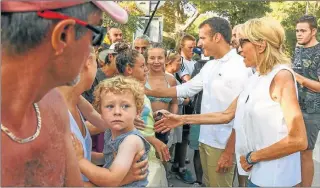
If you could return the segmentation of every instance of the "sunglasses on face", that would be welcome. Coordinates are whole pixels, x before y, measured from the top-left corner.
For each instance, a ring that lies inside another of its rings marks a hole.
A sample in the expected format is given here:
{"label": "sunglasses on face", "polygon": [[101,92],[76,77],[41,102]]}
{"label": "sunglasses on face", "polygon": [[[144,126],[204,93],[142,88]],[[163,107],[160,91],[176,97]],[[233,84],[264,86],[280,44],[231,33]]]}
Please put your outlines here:
{"label": "sunglasses on face", "polygon": [[47,10],[43,11],[39,11],[37,12],[38,16],[47,19],[57,19],[59,20],[72,19],[78,24],[84,27],[85,27],[93,32],[92,43],[93,46],[98,46],[102,44],[104,37],[106,33],[102,27],[96,26],[91,25],[86,22],[76,18],[72,17],[59,13]]}
{"label": "sunglasses on face", "polygon": [[243,52],[240,48],[239,46],[236,50],[238,55],[241,55],[242,51]]}
{"label": "sunglasses on face", "polygon": [[239,43],[242,49],[244,43],[249,42],[251,41],[249,39],[245,39],[241,38],[239,39]]}

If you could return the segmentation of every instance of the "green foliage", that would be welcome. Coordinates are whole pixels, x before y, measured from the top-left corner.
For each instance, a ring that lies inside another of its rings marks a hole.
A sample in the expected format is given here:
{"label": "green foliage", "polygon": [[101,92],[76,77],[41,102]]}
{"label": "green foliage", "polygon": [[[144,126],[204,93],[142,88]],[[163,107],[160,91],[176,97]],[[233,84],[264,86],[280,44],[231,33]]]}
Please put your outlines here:
{"label": "green foliage", "polygon": [[200,16],[199,16],[197,20],[196,18],[196,21],[186,30],[186,34],[187,33],[193,36],[198,40],[198,27],[202,22],[211,17],[211,16],[204,14]]}
{"label": "green foliage", "polygon": [[[286,31],[286,48],[289,54],[292,54],[296,43],[295,30],[296,20],[307,12],[314,15],[318,18],[318,25],[320,25],[320,2],[314,1],[307,2],[305,1],[280,1],[276,2],[264,1],[247,1],[235,0],[231,1],[223,0],[216,1],[202,0],[189,0],[188,2],[194,5],[200,14],[201,14],[186,31],[188,33],[198,38],[198,27],[201,22],[214,15],[222,16],[228,19],[232,26],[242,23],[252,18],[257,18],[265,16],[265,15],[270,16],[280,21]],[[171,34],[175,33],[177,31],[177,27],[184,25],[188,17],[183,8],[185,1],[179,0],[166,0],[165,4],[156,11],[156,16],[163,16],[164,20],[164,32]],[[136,8],[135,1],[123,1],[119,4],[126,9],[130,15],[128,23],[124,25],[119,25],[114,22],[108,17],[104,15],[103,23],[104,25],[113,26],[118,26],[123,30],[125,39],[131,41],[133,33],[138,27],[143,28],[142,23],[138,23],[138,17],[144,14]],[[171,38],[164,36],[162,41],[167,48],[175,48],[178,37]],[[320,39],[320,32],[318,32],[318,39]]]}
{"label": "green foliage", "polygon": [[159,16],[163,16],[164,20],[164,31],[166,32],[170,32],[175,31],[175,26],[176,23],[180,24],[184,23],[187,18],[182,7],[182,5],[181,1],[176,1],[178,0],[172,1],[168,0],[170,1],[166,1],[164,5],[157,10],[156,15]]}
{"label": "green foliage", "polygon": [[[307,12],[310,14],[314,15],[318,20],[318,24],[319,26],[320,16],[320,3],[318,2],[314,2],[299,1],[295,2],[284,2],[272,3],[271,8],[272,6],[273,12],[269,15],[280,21],[286,32],[286,47],[287,51],[290,56],[293,54],[295,47],[296,43],[296,39],[295,30],[297,20]],[[318,32],[318,39],[320,39],[320,35]],[[307,6],[308,3],[308,8]]]}
{"label": "green foliage", "polygon": [[208,11],[211,11],[218,14],[220,16],[227,18],[230,22],[232,26],[243,23],[248,20],[252,18],[263,17],[267,12],[271,12],[272,11],[270,7],[270,2],[266,1],[239,1],[241,0],[234,1],[207,1],[197,0],[193,0],[189,2],[191,2],[198,8],[199,8],[200,13],[204,13]]}
{"label": "green foliage", "polygon": [[139,21],[139,15],[142,15],[142,13],[139,9],[138,10],[134,1],[127,1],[125,2],[121,2],[120,5],[121,6],[128,12],[129,16],[128,22],[125,24],[120,24],[115,22],[109,17],[105,14],[103,16],[103,26],[108,27],[117,27],[121,29],[123,33],[124,37],[125,40],[131,42],[132,40],[133,33],[139,28],[143,28],[142,22],[141,24]]}
{"label": "green foliage", "polygon": [[176,47],[176,41],[174,39],[167,37],[163,37],[163,46],[167,49],[175,49]]}

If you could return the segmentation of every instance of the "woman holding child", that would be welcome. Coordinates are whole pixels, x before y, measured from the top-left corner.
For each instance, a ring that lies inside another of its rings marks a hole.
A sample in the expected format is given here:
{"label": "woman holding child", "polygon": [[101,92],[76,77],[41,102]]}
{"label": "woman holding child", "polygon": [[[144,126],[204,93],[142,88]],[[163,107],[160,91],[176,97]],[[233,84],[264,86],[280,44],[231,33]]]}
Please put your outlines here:
{"label": "woman holding child", "polygon": [[[93,81],[97,70],[97,65],[95,61],[95,55],[93,47],[86,63],[84,65],[80,73],[80,78],[79,83],[74,86],[63,86],[58,88],[67,105],[69,112],[71,131],[73,134],[73,142],[79,159],[88,161],[89,162],[91,161],[96,164],[105,164],[103,153],[91,152],[91,141],[90,132],[82,117],[84,117],[93,124],[104,130],[108,128],[108,123],[102,120],[100,115],[93,108],[90,103],[85,100],[81,95],[81,93],[91,87]],[[135,153],[135,158],[128,166],[129,170],[116,178],[118,182],[112,181],[113,175],[112,173],[105,173],[104,176],[105,181],[102,183],[93,178],[96,171],[100,171],[103,168],[90,164],[91,168],[93,165],[94,173],[87,173],[82,170],[88,166],[81,166],[82,178],[84,182],[84,186],[96,186],[94,185],[106,186],[125,185],[134,182],[145,179],[147,175],[146,170],[147,164],[146,166],[147,161],[136,163],[136,161],[140,160],[143,153],[145,153],[144,148],[142,148],[139,153]],[[121,178],[122,175],[126,178]]]}

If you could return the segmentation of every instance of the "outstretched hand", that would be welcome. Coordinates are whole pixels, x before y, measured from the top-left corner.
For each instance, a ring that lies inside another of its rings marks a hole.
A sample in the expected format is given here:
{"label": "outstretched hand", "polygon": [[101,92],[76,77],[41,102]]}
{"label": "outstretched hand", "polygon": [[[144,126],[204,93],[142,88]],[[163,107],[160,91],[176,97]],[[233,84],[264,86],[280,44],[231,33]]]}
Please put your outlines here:
{"label": "outstretched hand", "polygon": [[155,131],[158,132],[165,133],[176,127],[181,126],[183,125],[183,121],[181,120],[181,116],[179,115],[173,114],[167,111],[161,111],[163,110],[159,111],[163,114],[162,119],[156,122],[154,126]]}

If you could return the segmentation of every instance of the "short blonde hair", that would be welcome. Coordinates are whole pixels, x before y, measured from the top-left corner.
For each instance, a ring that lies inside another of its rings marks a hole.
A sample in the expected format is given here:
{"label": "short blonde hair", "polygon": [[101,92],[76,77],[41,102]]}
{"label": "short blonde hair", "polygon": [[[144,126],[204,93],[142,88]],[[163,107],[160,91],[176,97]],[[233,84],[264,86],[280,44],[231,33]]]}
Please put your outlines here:
{"label": "short blonde hair", "polygon": [[125,77],[120,75],[111,78],[105,79],[106,80],[100,82],[96,87],[93,94],[94,94],[95,99],[93,105],[96,110],[100,113],[101,113],[101,101],[103,96],[108,93],[118,94],[122,94],[126,92],[130,92],[132,93],[134,97],[137,110],[137,112],[141,112],[143,108],[144,100],[144,88],[142,84],[133,78],[129,77]]}
{"label": "short blonde hair", "polygon": [[180,57],[181,59],[181,55],[177,52],[170,52],[169,50],[168,55],[166,59],[165,66],[169,65],[171,63],[176,60]]}
{"label": "short blonde hair", "polygon": [[284,51],[285,33],[284,29],[279,22],[271,18],[263,17],[264,18],[249,19],[244,25],[240,26],[240,34],[244,37],[248,39],[254,44],[263,44],[260,42],[266,41],[266,48],[264,52],[264,58],[257,62],[257,69],[261,75],[265,75],[271,71],[275,65],[280,64],[290,64],[291,62],[287,56]]}

